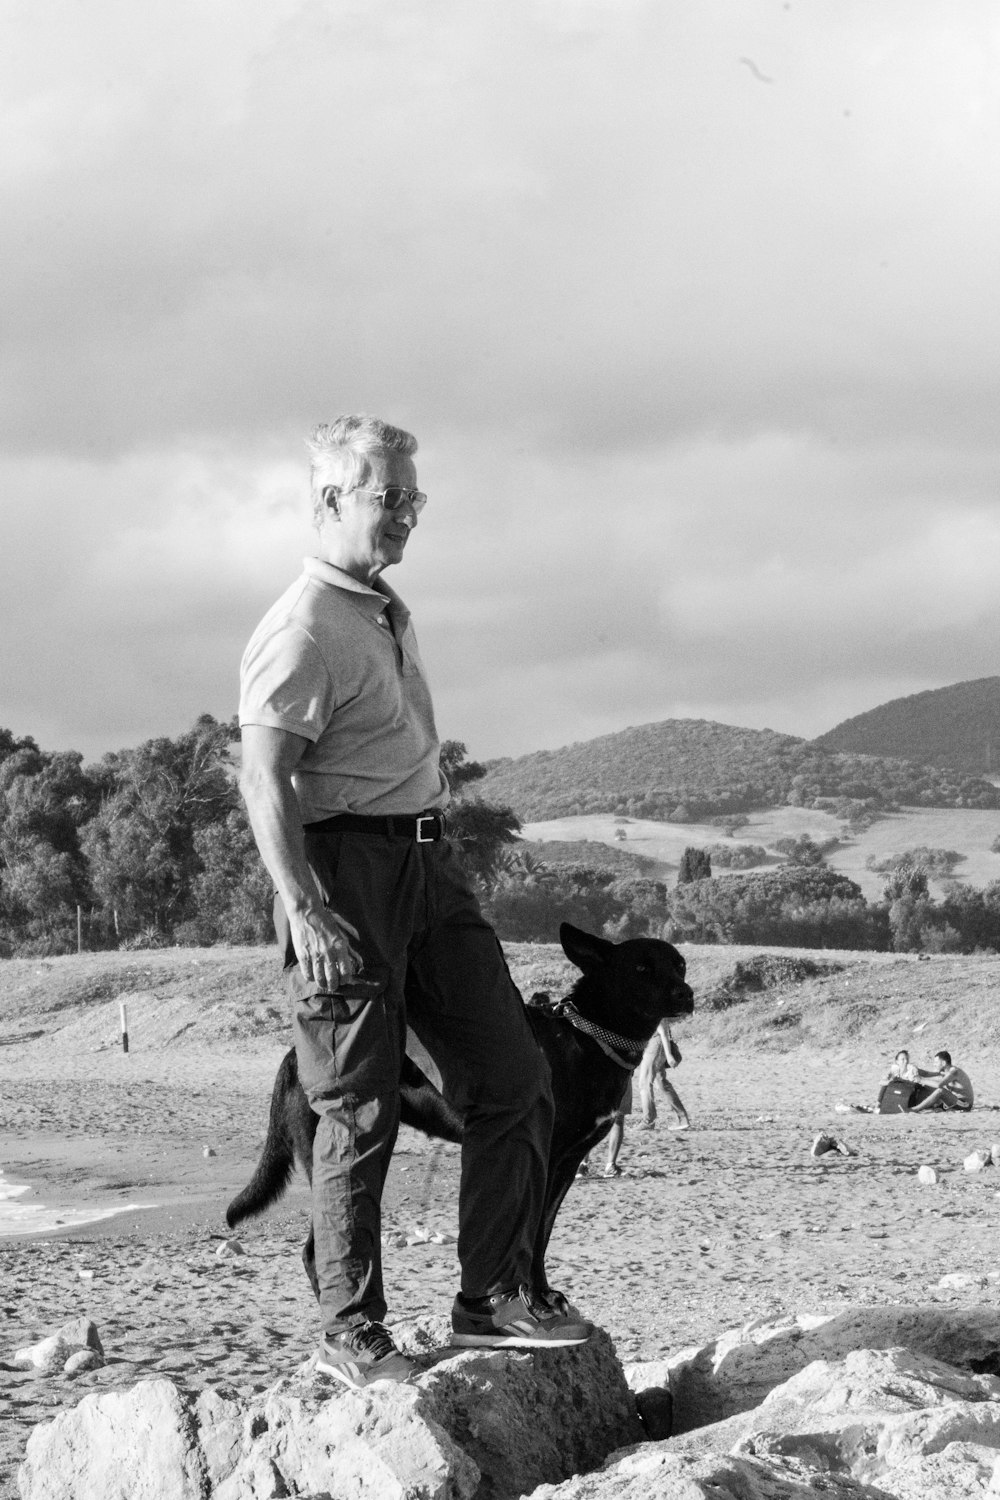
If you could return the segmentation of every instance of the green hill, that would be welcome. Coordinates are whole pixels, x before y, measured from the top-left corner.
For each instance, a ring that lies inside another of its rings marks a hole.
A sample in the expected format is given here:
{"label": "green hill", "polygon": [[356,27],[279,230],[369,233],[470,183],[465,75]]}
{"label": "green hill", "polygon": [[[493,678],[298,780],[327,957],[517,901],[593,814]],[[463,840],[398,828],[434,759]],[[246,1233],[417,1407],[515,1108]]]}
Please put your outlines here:
{"label": "green hill", "polygon": [[988,774],[1000,773],[1000,675],[960,683],[894,700],[844,721],[812,742],[827,749],[906,758],[935,766],[955,768],[969,773]]}
{"label": "green hill", "polygon": [[894,759],[844,752],[768,730],[754,730],[698,720],[669,720],[636,727],[558,749],[490,763],[486,778],[476,783],[475,794],[487,801],[508,804],[526,822],[601,812],[682,822],[785,804],[825,808],[847,818],[855,808],[892,809],[901,806],[1000,808],[1000,790],[965,772]]}

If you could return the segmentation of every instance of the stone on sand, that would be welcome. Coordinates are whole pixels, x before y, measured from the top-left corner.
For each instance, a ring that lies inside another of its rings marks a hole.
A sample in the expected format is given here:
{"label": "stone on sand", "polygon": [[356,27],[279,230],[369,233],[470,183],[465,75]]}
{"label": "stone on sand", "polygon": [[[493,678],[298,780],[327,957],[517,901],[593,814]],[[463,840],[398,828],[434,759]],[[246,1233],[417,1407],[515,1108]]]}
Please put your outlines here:
{"label": "stone on sand", "polygon": [[215,1251],[215,1256],[220,1259],[229,1258],[238,1258],[246,1255],[245,1248],[237,1238],[229,1238],[223,1240]]}
{"label": "stone on sand", "polygon": [[964,1160],[963,1165],[966,1172],[976,1172],[981,1171],[986,1167],[993,1164],[991,1149],[971,1152]]}
{"label": "stone on sand", "polygon": [[919,1169],[917,1175],[919,1182],[923,1185],[927,1186],[936,1184],[938,1180],[936,1172],[934,1168],[928,1165],[922,1165]]}
{"label": "stone on sand", "polygon": [[[68,1373],[79,1373],[81,1368],[96,1368],[104,1363],[104,1349],[96,1326],[90,1319],[80,1318],[63,1324],[56,1332],[35,1344],[16,1350],[13,1357],[13,1364],[18,1367],[33,1368],[41,1374],[51,1374],[64,1370]],[[70,1372],[67,1364],[80,1354],[94,1356],[83,1366],[78,1359]]]}

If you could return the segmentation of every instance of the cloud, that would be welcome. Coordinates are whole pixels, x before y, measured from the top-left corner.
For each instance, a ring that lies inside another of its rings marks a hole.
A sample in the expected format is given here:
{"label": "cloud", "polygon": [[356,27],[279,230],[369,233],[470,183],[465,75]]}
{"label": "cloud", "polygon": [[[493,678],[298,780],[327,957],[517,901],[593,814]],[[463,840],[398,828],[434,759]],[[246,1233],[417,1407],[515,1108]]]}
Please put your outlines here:
{"label": "cloud", "polygon": [[443,728],[481,756],[563,742],[677,713],[812,733],[895,694],[994,671],[998,353],[992,323],[998,219],[1000,22],[987,0],[947,8],[921,0],[748,7],[733,0],[517,0],[492,10],[447,0],[277,0],[266,8],[181,0],[167,12],[106,0],[16,6],[0,73],[6,157],[0,173],[5,359],[0,378],[0,566],[8,656],[0,723],[91,751],[184,727],[200,712],[231,713],[237,662],[248,632],[311,547],[301,438],[312,423],[343,409],[379,410],[420,436],[420,480],[433,498],[395,583],[413,605]]}
{"label": "cloud", "polygon": [[[43,449],[47,424],[58,411],[63,442],[113,450],[180,431],[254,430],[330,403],[402,407],[419,425],[518,426],[540,442],[600,443],[608,425],[629,441],[656,442],[669,433],[805,426],[864,437],[936,422],[985,433],[997,396],[993,343],[982,310],[992,296],[997,195],[985,193],[1000,144],[982,46],[997,36],[984,8],[971,5],[960,19],[929,6],[879,11],[853,4],[753,17],[740,5],[591,7],[574,27],[565,6],[520,0],[489,14],[454,3],[393,3],[288,6],[246,28],[236,7],[182,7],[172,28],[105,4],[89,8],[86,28],[67,6],[63,46],[23,78],[10,63],[21,168],[6,196],[10,265],[0,306],[13,343],[6,440]],[[739,62],[755,54],[775,84],[764,90]]]}

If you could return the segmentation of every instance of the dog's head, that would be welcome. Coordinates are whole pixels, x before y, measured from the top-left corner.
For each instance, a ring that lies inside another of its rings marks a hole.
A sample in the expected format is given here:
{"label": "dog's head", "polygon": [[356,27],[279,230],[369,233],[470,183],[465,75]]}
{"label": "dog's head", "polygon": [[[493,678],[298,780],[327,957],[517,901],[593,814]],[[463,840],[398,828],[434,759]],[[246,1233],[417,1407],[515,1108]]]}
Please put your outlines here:
{"label": "dog's head", "polygon": [[694,1009],[694,995],[685,978],[686,966],[683,956],[669,942],[648,938],[628,940],[617,944],[563,922],[560,927],[560,942],[567,957],[584,973],[573,994],[581,1013],[628,1037],[646,1041],[661,1020],[688,1016]]}

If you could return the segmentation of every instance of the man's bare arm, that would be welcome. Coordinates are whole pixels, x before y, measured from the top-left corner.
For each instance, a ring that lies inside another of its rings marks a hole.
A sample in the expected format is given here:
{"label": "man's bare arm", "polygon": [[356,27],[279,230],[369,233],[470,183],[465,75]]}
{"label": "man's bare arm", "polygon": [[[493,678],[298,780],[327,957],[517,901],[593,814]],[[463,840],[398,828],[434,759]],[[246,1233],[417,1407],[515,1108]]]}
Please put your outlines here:
{"label": "man's bare arm", "polygon": [[290,777],[310,742],[305,738],[280,729],[249,724],[242,729],[242,767],[240,785],[260,855],[277,888],[290,924],[292,939],[302,973],[324,991],[335,992],[342,977],[352,974],[360,965],[360,957],[349,941],[358,936],[356,929],[325,906],[306,859],[300,809]]}

